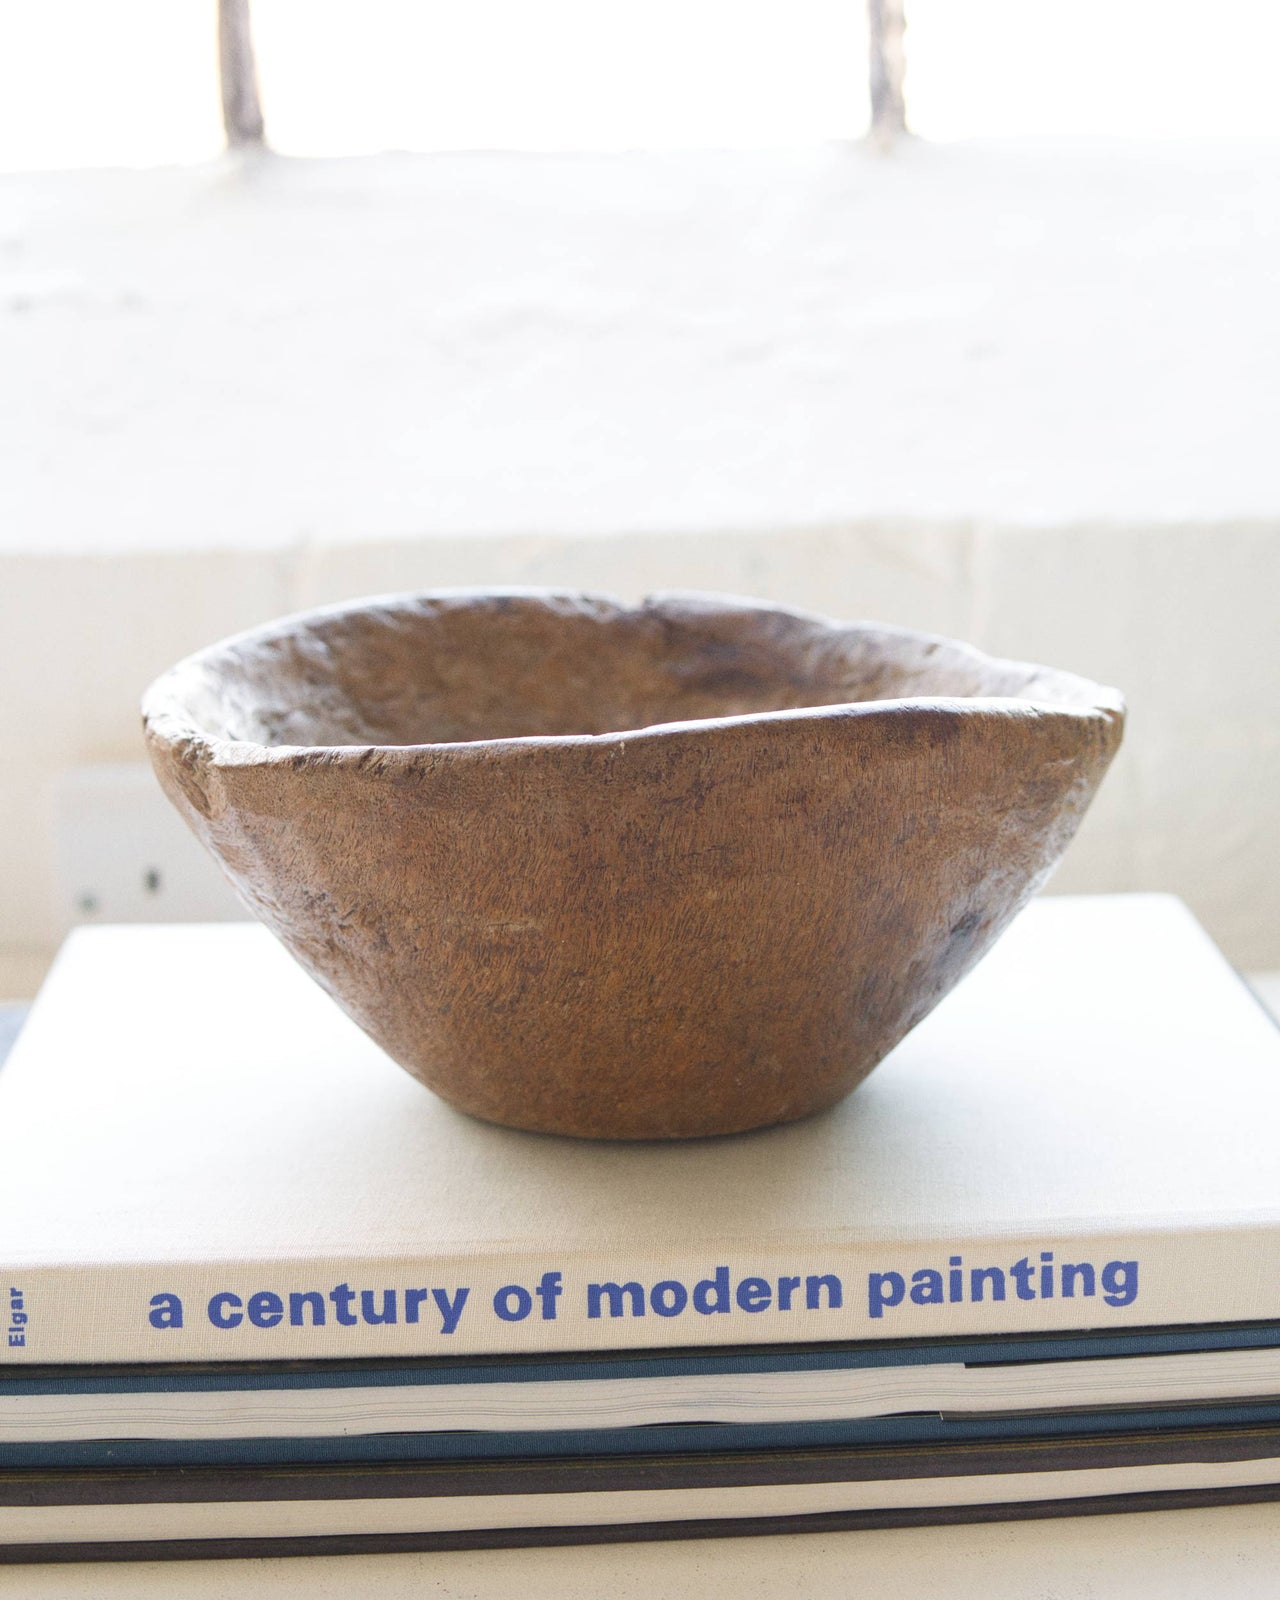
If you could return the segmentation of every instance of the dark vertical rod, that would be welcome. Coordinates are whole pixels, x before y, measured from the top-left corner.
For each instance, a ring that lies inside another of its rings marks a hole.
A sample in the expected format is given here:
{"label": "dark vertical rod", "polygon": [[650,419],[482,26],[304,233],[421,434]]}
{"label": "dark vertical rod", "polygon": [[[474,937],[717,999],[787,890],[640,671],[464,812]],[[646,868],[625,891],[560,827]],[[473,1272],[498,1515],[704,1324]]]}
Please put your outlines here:
{"label": "dark vertical rod", "polygon": [[265,133],[253,47],[248,0],[218,0],[218,32],[220,79],[223,120],[228,148],[264,145]]}
{"label": "dark vertical rod", "polygon": [[905,26],[904,0],[867,0],[869,29],[869,66],[871,109],[870,135],[878,142],[886,145],[907,131],[904,85],[905,63],[903,40]]}

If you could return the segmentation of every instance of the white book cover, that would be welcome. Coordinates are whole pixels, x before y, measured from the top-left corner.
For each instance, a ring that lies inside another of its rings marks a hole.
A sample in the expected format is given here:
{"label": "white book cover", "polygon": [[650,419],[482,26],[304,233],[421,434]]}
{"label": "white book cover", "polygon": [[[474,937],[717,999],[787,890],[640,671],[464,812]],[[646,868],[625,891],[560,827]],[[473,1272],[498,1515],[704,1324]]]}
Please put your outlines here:
{"label": "white book cover", "polygon": [[175,1361],[509,1353],[899,1338],[1280,1319],[1280,1035],[1186,910],[1170,897],[1048,898],[1032,903],[991,953],[840,1107],[799,1124],[734,1138],[662,1145],[593,1144],[490,1127],[453,1111],[386,1058],[257,926],[89,928],[70,938],[0,1079],[0,1291],[9,1363]]}

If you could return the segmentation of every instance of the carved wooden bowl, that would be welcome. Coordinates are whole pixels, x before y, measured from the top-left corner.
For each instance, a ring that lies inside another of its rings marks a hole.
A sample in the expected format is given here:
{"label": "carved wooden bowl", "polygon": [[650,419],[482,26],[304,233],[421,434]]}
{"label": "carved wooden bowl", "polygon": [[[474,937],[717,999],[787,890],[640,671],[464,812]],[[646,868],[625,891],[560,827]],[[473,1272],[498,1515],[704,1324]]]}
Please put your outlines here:
{"label": "carved wooden bowl", "polygon": [[148,745],[162,785],[252,909],[343,1008],[399,1063],[459,1109],[507,1125],[594,1138],[676,1138],[734,1132],[806,1116],[846,1095],[979,958],[1045,877],[1074,832],[1122,736],[1123,704],[1116,692],[1059,671],[987,657],[959,643],[886,627],[836,623],[763,604],[702,595],[661,595],[633,609],[594,595],[515,591],[396,595],[296,616],[203,650],[157,681],[143,703]]}

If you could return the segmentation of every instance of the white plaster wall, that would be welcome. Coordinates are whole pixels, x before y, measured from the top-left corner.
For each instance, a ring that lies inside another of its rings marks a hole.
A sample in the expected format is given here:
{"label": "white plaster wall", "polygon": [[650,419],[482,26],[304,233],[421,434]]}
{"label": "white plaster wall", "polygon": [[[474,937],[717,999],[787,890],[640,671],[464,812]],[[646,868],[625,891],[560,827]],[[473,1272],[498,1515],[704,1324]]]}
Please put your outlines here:
{"label": "white plaster wall", "polygon": [[61,932],[53,888],[53,793],[70,766],[138,758],[137,697],[148,679],[187,650],[291,608],[395,588],[496,582],[601,587],[633,598],[652,588],[711,587],[949,633],[1118,683],[1132,702],[1129,739],[1054,887],[1180,891],[1242,966],[1280,966],[1280,455],[1274,444],[1280,365],[1280,147],[1226,146],[1074,152],[914,147],[886,162],[846,148],[763,156],[388,158],[0,180],[0,991],[27,989]]}

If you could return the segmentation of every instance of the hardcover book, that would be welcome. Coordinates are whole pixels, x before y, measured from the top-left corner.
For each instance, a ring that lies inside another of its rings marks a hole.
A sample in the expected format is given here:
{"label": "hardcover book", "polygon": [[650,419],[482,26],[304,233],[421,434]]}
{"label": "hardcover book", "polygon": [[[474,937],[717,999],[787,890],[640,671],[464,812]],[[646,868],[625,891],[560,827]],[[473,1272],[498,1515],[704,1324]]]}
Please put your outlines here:
{"label": "hardcover book", "polygon": [[1108,1437],[959,1444],[945,1451],[927,1446],[725,1454],[658,1454],[623,1460],[584,1459],[160,1471],[0,1473],[0,1559],[8,1562],[337,1553],[700,1537],[1104,1512],[1276,1498],[1280,1481],[1280,1431],[1275,1426],[1147,1432]]}
{"label": "hardcover book", "polygon": [[0,1468],[78,1469],[617,1456],[929,1443],[945,1452],[966,1442],[1280,1424],[1280,1324],[1232,1324],[1111,1334],[1004,1336],[984,1341],[922,1340],[559,1356],[396,1361],[17,1366],[0,1375]]}
{"label": "hardcover book", "polygon": [[1280,1036],[1183,906],[1162,896],[1036,901],[982,963],[843,1105],[805,1122],[743,1137],[670,1145],[595,1145],[489,1127],[452,1111],[389,1061],[256,925],[88,929],[72,935],[0,1079],[0,1241],[8,1366],[518,1356],[573,1352],[803,1345],[1143,1329],[1280,1320]]}

